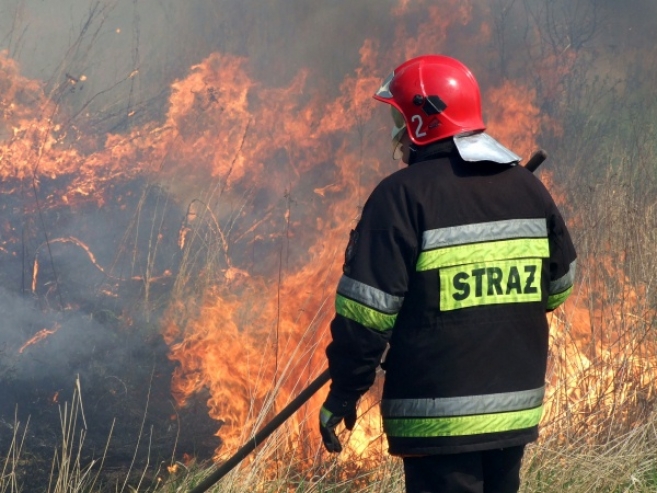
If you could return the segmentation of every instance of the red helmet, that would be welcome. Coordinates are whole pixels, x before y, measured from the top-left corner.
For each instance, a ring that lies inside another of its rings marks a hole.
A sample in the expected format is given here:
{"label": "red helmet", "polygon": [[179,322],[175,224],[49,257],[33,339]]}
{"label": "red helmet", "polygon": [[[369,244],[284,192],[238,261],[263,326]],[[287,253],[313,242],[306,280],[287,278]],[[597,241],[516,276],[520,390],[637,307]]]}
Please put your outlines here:
{"label": "red helmet", "polygon": [[[416,145],[424,145],[456,135],[471,133],[486,130],[482,119],[480,89],[477,82],[470,70],[460,62],[450,57],[439,55],[424,55],[409,60],[398,67],[385,80],[374,96],[375,99],[392,105],[394,118],[395,109],[400,112],[411,139]],[[402,127],[398,114],[395,123],[397,134]]]}

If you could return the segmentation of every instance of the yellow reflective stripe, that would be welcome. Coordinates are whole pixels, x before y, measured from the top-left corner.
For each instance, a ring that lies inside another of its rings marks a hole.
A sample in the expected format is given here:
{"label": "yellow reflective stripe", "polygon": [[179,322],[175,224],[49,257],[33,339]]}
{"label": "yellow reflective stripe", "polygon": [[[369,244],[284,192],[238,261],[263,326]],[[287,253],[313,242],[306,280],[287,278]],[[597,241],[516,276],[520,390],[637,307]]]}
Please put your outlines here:
{"label": "yellow reflective stripe", "polygon": [[388,436],[405,438],[463,436],[510,431],[530,428],[539,424],[542,415],[543,405],[535,408],[526,410],[501,413],[438,418],[384,419],[384,430]]}
{"label": "yellow reflective stripe", "polygon": [[573,289],[572,285],[571,287],[561,293],[548,296],[547,307],[548,309],[552,310],[564,303],[571,293]]}
{"label": "yellow reflective stripe", "polygon": [[383,313],[337,294],[335,304],[336,313],[344,317],[357,322],[365,326],[380,331],[390,330],[394,325],[397,317],[397,313],[392,315]]}
{"label": "yellow reflective stripe", "polygon": [[323,406],[320,410],[320,421],[322,425],[322,426],[326,426],[329,420],[333,415],[332,413]]}
{"label": "yellow reflective stripe", "polygon": [[462,265],[440,269],[440,310],[447,311],[476,306],[511,303],[540,302],[542,297],[541,288],[542,261],[538,259],[517,259],[511,260]]}
{"label": "yellow reflective stripe", "polygon": [[471,263],[519,258],[544,258],[549,257],[549,244],[547,238],[526,238],[522,239],[516,239],[486,242],[454,246],[425,251],[420,254],[416,266],[416,271],[424,271],[468,263]]}

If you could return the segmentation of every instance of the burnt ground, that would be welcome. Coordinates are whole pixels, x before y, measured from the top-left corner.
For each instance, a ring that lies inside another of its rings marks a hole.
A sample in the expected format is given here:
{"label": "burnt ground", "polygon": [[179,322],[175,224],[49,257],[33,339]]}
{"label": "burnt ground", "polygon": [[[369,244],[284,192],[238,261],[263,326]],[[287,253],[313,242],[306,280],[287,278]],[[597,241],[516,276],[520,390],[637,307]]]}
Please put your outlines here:
{"label": "burnt ground", "polygon": [[[166,477],[166,466],[175,461],[185,462],[191,457],[208,461],[221,442],[214,435],[220,424],[210,420],[201,396],[183,408],[177,407],[170,393],[171,376],[175,365],[167,358],[168,348],[156,332],[144,339],[144,331],[134,330],[126,331],[116,327],[106,328],[101,340],[84,334],[84,330],[99,332],[98,324],[67,329],[76,334],[67,338],[64,362],[56,336],[65,337],[67,328],[63,326],[56,333],[26,349],[18,357],[2,358],[0,414],[0,463],[9,449],[16,420],[20,423],[19,435],[27,428],[19,469],[23,491],[37,492],[46,490],[54,455],[61,449],[63,433],[61,419],[65,411],[70,412],[78,376],[82,399],[82,408],[77,415],[74,452],[78,452],[78,441],[84,432],[84,442],[81,450],[82,466],[105,457],[101,477],[111,491],[116,481],[124,482],[132,465],[132,477],[135,482],[148,465],[146,477],[154,479],[159,467],[164,466],[160,477]],[[20,363],[19,358],[30,359],[30,364]],[[103,453],[109,438],[107,454]]]}
{"label": "burnt ground", "polygon": [[[168,348],[161,336],[161,318],[168,304],[181,253],[176,243],[184,209],[166,198],[166,191],[137,180],[117,186],[100,200],[96,196],[74,206],[51,200],[42,200],[37,208],[31,195],[18,192],[27,188],[5,182],[0,185],[0,468],[9,451],[16,421],[20,423],[19,436],[29,422],[17,469],[23,492],[46,492],[54,454],[62,444],[61,412],[70,408],[76,383],[79,378],[84,416],[78,414],[75,449],[83,429],[85,434],[81,455],[83,466],[102,458],[109,437],[110,441],[100,476],[108,491],[116,491],[116,482],[121,485],[131,470],[131,480],[136,481],[149,464],[143,485],[155,480],[158,470],[174,461],[209,460],[221,441],[214,435],[221,425],[207,417],[206,397],[201,395],[181,409],[175,404],[170,388],[174,364],[168,358]],[[42,181],[39,195],[53,198],[59,183]],[[39,334],[46,336],[33,344],[25,343]],[[147,270],[155,277],[150,283],[144,281]],[[154,237],[158,243],[157,252],[152,248]]]}

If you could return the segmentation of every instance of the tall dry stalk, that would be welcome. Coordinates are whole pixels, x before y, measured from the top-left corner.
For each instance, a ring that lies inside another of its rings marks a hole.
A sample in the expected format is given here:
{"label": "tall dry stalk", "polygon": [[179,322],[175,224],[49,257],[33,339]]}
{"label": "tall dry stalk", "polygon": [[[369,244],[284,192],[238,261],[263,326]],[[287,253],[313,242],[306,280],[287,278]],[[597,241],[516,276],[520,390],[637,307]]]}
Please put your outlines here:
{"label": "tall dry stalk", "polygon": [[21,423],[18,419],[18,413],[16,409],[15,414],[12,437],[8,450],[4,459],[0,476],[0,493],[19,493],[23,490],[20,485],[19,478],[21,470],[21,456],[25,442],[30,419],[28,418],[23,428],[23,433],[19,435]]}
{"label": "tall dry stalk", "polygon": [[[92,469],[96,461],[92,460],[88,465],[83,466],[81,456],[87,431],[87,426],[83,407],[79,375],[76,379],[75,386],[71,403],[66,402],[60,409],[60,425],[62,434],[60,444],[53,457],[49,483],[47,493],[82,493],[86,483],[90,481]],[[82,423],[80,427],[79,419]]]}

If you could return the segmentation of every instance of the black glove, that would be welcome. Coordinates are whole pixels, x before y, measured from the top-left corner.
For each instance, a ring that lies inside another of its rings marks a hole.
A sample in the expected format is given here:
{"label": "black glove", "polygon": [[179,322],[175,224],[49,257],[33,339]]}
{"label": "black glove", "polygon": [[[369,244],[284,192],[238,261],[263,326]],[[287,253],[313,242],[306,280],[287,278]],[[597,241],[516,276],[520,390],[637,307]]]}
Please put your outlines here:
{"label": "black glove", "polygon": [[353,430],[357,418],[356,411],[357,400],[345,400],[337,398],[330,393],[320,411],[319,422],[320,420],[319,428],[325,448],[330,452],[337,453],[342,451],[342,446],[335,432],[337,425],[344,420],[345,427],[349,430]]}

